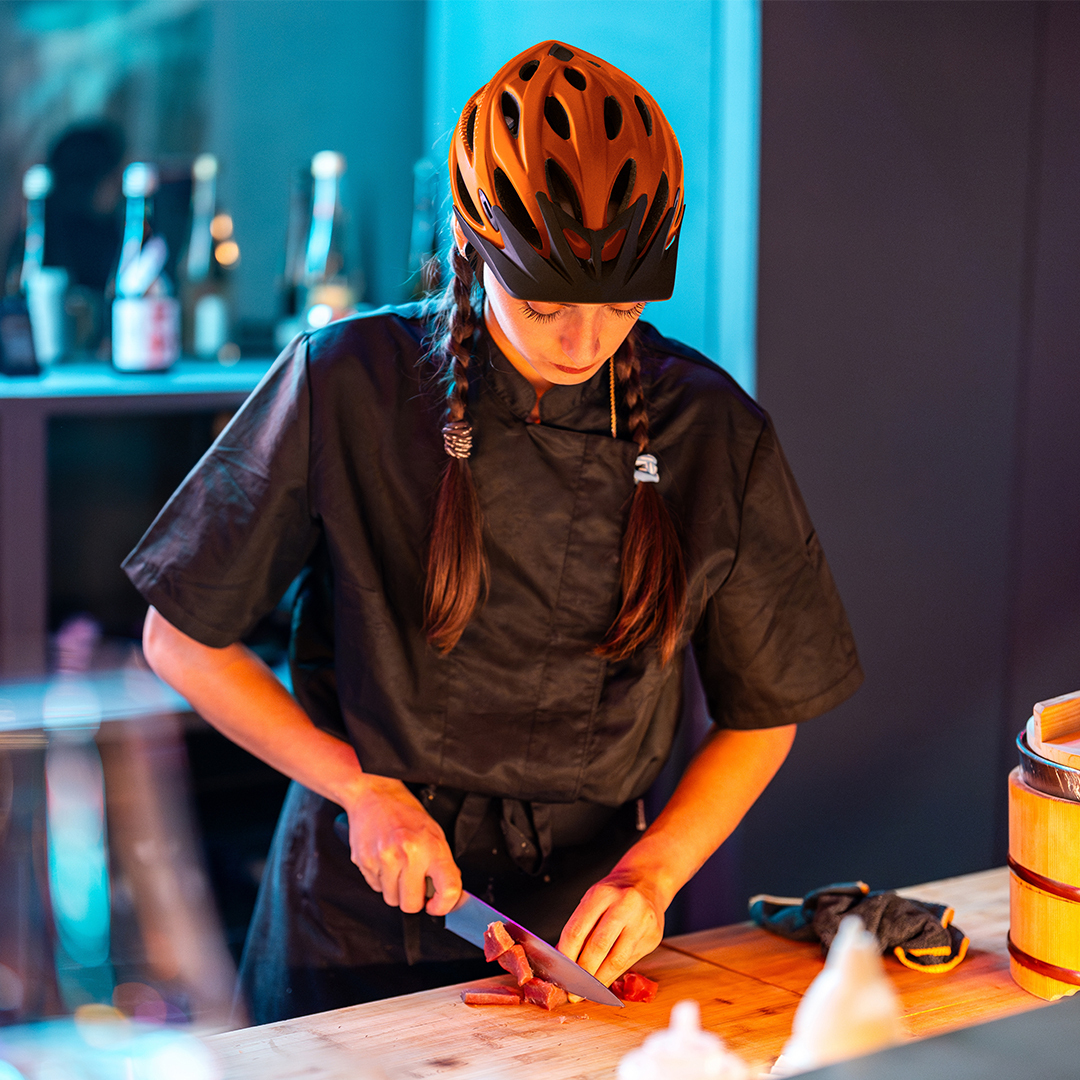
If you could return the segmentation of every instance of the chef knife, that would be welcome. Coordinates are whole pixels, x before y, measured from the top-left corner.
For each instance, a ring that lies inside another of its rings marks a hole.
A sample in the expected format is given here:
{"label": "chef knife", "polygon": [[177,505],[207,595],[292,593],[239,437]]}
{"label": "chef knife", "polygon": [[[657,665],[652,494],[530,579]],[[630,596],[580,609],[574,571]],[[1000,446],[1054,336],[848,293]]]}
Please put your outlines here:
{"label": "chef knife", "polygon": [[[509,936],[523,948],[534,972],[540,977],[559,986],[568,992],[598,1003],[623,1007],[623,1002],[597,979],[546,941],[463,889],[457,905],[445,918],[446,929],[483,950],[485,930],[490,923],[498,921],[503,923]],[[335,820],[334,828],[337,835],[348,845],[348,816],[342,812]],[[427,896],[433,895],[433,882],[427,877]]]}
{"label": "chef knife", "polygon": [[476,897],[463,890],[461,898],[453,911],[445,916],[446,929],[483,949],[485,931],[490,922],[501,921],[512,939],[524,949],[533,970],[540,977],[561,987],[569,992],[599,1003],[623,1007],[620,999],[594,977],[547,942]]}

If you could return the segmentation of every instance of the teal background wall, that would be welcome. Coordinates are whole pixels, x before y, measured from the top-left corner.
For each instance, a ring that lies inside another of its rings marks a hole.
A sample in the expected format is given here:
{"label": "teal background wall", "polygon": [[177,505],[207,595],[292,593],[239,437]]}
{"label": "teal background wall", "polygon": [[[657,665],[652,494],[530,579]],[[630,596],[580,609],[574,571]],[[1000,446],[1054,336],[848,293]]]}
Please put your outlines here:
{"label": "teal background wall", "polygon": [[686,207],[675,293],[669,301],[651,306],[646,317],[663,331],[708,354],[753,392],[757,213],[758,126],[760,89],[760,6],[757,0],[641,0],[628,4],[563,0],[429,0],[427,7],[424,118],[424,146],[442,168],[449,150],[449,136],[467,98],[512,56],[540,40],[556,38],[607,59],[646,86],[666,114],[679,139],[684,158]]}
{"label": "teal background wall", "polygon": [[223,164],[218,187],[222,205],[234,218],[242,258],[232,274],[235,321],[267,328],[278,317],[290,188],[295,176],[319,149],[340,150],[348,161],[344,192],[354,259],[366,283],[363,299],[377,305],[405,300],[414,161],[426,155],[444,172],[450,132],[467,96],[516,53],[542,39],[557,38],[602,56],[642,81],[665,110],[683,146],[687,210],[675,296],[648,314],[663,330],[714,357],[752,391],[754,382],[761,0],[264,0],[128,0],[121,5],[82,0],[61,4],[0,0],[0,68],[14,74],[0,83],[0,226],[7,237],[17,233],[23,210],[19,179],[69,123],[106,115],[127,131],[131,158],[149,157],[182,174],[197,152],[213,151]]}
{"label": "teal background wall", "polygon": [[345,201],[351,216],[350,232],[367,284],[365,298],[378,304],[403,299],[412,205],[412,165],[422,152],[421,132],[426,4],[421,0],[365,0],[360,4],[329,0],[231,0],[209,4],[213,20],[206,147],[222,159],[221,197],[234,216],[243,259],[235,278],[235,305],[238,318],[270,321],[278,315],[277,280],[283,266],[290,183],[295,173],[319,150],[335,149],[346,156]]}

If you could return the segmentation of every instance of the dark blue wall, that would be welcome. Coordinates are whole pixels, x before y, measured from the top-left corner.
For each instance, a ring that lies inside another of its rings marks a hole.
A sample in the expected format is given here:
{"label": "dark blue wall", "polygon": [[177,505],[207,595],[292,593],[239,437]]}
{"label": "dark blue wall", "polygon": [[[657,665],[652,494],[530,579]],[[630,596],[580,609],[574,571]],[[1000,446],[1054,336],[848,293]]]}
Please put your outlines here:
{"label": "dark blue wall", "polygon": [[789,763],[746,822],[743,839],[745,888],[794,894],[831,880],[861,877],[875,886],[894,886],[986,868],[1004,862],[1006,776],[1016,757],[1010,743],[1038,700],[1073,690],[1080,682],[1080,442],[1075,436],[1080,279],[1080,114],[1080,9],[1069,3],[842,3],[813,1],[764,5],[758,394],[774,417],[847,605],[866,670],[866,685],[851,701],[801,732]]}

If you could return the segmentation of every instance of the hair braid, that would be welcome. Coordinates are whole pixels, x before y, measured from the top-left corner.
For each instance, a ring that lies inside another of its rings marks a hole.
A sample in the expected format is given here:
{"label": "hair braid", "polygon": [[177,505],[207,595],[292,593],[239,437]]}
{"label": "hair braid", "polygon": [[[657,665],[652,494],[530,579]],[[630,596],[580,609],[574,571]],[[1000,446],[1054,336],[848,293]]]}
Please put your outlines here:
{"label": "hair braid", "polygon": [[[467,456],[451,456],[443,471],[436,498],[428,555],[425,595],[425,627],[428,639],[444,653],[450,651],[456,644],[474,612],[487,580],[487,568],[483,545],[483,520]],[[439,357],[442,367],[441,380],[445,389],[444,424],[467,424],[468,367],[471,359],[470,345],[478,319],[472,302],[476,278],[473,263],[454,246],[451,253],[453,275],[435,315],[437,342],[431,354]]]}
{"label": "hair braid", "polygon": [[[656,638],[663,664],[673,656],[683,625],[686,603],[686,579],[681,545],[668,505],[652,483],[636,483],[622,545],[620,580],[622,600],[620,610],[604,641],[596,651],[612,661],[625,659],[641,646]],[[624,388],[624,398],[628,409],[631,435],[640,453],[648,452],[649,426],[647,405],[641,384],[640,357],[636,339],[636,331],[632,331],[613,358],[616,376]]]}

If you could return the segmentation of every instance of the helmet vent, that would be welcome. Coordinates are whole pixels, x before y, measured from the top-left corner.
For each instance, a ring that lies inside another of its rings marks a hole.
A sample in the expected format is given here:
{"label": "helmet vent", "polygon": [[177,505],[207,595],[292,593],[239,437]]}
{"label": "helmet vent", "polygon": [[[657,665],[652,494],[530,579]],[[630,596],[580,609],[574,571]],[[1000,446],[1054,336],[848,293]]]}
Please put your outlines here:
{"label": "helmet vent", "polygon": [[522,66],[519,72],[520,78],[524,81],[529,81],[536,72],[539,66],[539,60],[533,59]]}
{"label": "helmet vent", "polygon": [[470,159],[474,152],[474,147],[475,127],[477,116],[478,108],[474,105],[468,116],[465,129],[465,137]]}
{"label": "helmet vent", "polygon": [[580,91],[585,91],[587,84],[586,76],[578,70],[572,67],[566,67],[563,72],[567,82],[576,89]]}
{"label": "helmet vent", "polygon": [[627,160],[617,175],[610,192],[606,215],[606,224],[610,224],[612,220],[626,208],[629,202],[636,178],[636,162],[632,158]]}
{"label": "helmet vent", "polygon": [[483,222],[471,197],[465,184],[460,168],[457,168],[455,181],[456,191],[460,205],[467,215],[472,219],[475,224],[482,226]]}
{"label": "helmet vent", "polygon": [[645,127],[646,135],[652,136],[653,125],[650,111],[647,105],[639,95],[634,95],[634,101]]}
{"label": "helmet vent", "polygon": [[553,56],[560,61],[567,62],[573,59],[574,53],[563,45],[556,42],[549,51],[549,55]]}
{"label": "helmet vent", "polygon": [[570,140],[570,127],[569,118],[562,104],[554,97],[548,96],[545,103],[544,114],[549,126],[562,140]]}
{"label": "helmet vent", "polygon": [[649,211],[641,229],[638,240],[638,254],[643,251],[652,235],[665,211],[669,190],[669,183],[666,172],[662,172],[658,186]]}
{"label": "helmet vent", "polygon": [[503,170],[497,167],[494,171],[494,183],[496,200],[512,226],[535,248],[539,250],[542,246],[541,236],[519,195]]}
{"label": "helmet vent", "polygon": [[520,107],[514,95],[508,91],[504,91],[501,96],[501,107],[503,118],[511,136],[517,139],[520,117]]}
{"label": "helmet vent", "polygon": [[545,162],[545,171],[549,194],[552,202],[560,206],[563,211],[579,222],[583,224],[583,216],[579,200],[573,184],[566,172],[553,159],[549,158]]}
{"label": "helmet vent", "polygon": [[496,232],[501,231],[497,222],[495,221],[490,204],[482,188],[478,188],[478,193],[482,207],[487,219],[492,225]]}
{"label": "helmet vent", "polygon": [[621,130],[623,122],[622,110],[616,98],[612,96],[606,96],[604,104],[604,121],[606,134],[609,141],[615,139]]}

